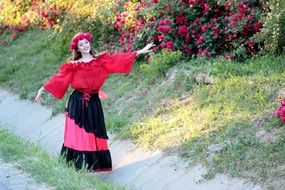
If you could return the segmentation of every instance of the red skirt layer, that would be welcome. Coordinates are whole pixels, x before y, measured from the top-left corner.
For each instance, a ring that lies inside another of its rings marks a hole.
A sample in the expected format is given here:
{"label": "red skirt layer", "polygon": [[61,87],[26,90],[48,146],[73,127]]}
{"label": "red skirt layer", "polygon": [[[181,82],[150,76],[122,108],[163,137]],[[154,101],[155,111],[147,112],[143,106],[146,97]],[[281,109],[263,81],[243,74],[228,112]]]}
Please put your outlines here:
{"label": "red skirt layer", "polygon": [[67,113],[65,113],[65,118],[66,118],[65,122],[64,141],[64,145],[69,148],[80,151],[95,151],[108,150],[108,140],[106,139],[96,137],[94,133],[90,133],[86,132],[84,128],[80,128],[75,122],[74,120],[69,117]]}

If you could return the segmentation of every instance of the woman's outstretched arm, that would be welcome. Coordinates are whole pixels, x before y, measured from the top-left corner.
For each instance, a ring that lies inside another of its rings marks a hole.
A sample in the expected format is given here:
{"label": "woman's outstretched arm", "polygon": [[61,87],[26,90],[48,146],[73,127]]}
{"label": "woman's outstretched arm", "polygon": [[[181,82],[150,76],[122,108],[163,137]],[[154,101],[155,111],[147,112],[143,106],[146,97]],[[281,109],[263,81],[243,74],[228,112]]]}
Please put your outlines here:
{"label": "woman's outstretched arm", "polygon": [[155,44],[151,43],[147,44],[143,49],[137,51],[137,55],[144,54],[151,52],[153,51],[149,48],[151,48],[155,46]]}
{"label": "woman's outstretched arm", "polygon": [[42,103],[43,101],[42,94],[45,89],[43,86],[38,90],[38,92],[34,100],[35,103]]}

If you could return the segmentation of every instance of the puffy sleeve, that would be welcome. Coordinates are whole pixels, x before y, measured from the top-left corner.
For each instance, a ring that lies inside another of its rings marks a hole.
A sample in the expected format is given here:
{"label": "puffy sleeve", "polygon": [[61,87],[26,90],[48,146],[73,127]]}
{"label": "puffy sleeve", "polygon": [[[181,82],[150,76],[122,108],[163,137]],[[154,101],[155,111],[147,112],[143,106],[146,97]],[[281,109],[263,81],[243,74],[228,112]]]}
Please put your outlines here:
{"label": "puffy sleeve", "polygon": [[132,51],[134,52],[126,53],[119,53],[112,55],[108,54],[110,53],[105,53],[102,55],[103,64],[104,68],[110,73],[127,73],[131,71],[132,69],[133,64],[135,60],[137,53],[136,51]]}
{"label": "puffy sleeve", "polygon": [[[60,68],[59,72],[48,80],[44,85],[44,88],[54,96],[55,98],[60,99],[64,96],[71,82],[73,77],[73,73],[71,69],[68,67],[68,63],[64,63]],[[70,62],[69,64],[71,64]]]}

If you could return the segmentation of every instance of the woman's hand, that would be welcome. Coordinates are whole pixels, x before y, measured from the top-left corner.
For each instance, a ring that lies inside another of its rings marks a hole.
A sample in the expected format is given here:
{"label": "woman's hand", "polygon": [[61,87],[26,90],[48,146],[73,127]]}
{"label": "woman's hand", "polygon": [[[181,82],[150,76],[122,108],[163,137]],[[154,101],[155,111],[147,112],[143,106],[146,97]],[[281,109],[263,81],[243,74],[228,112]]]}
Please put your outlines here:
{"label": "woman's hand", "polygon": [[36,98],[34,100],[35,103],[39,103],[39,104],[43,103],[43,98],[41,96],[43,91],[45,90],[44,87],[41,87],[38,91]]}
{"label": "woman's hand", "polygon": [[148,44],[142,49],[137,51],[137,55],[148,53],[153,51],[149,49],[155,46],[155,44],[151,43],[150,43]]}

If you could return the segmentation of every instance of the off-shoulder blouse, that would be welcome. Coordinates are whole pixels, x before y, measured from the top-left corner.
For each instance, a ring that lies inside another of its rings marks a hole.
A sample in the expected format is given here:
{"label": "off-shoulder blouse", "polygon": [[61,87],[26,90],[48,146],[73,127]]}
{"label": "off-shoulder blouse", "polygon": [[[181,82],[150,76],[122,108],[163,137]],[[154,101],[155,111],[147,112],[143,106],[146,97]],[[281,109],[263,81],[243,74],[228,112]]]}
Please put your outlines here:
{"label": "off-shoulder blouse", "polygon": [[131,71],[133,63],[134,63],[137,53],[138,52],[134,51],[129,53],[120,53],[113,55],[108,54],[110,53],[104,53],[97,58],[87,62],[80,61],[76,62],[69,61],[60,66],[59,72],[55,75],[50,78],[44,85],[45,89],[58,99],[61,99],[65,94],[69,86],[75,89],[88,93],[94,92],[98,92],[102,86],[104,82],[109,75],[113,73],[127,73]]}

